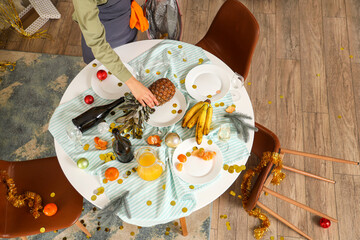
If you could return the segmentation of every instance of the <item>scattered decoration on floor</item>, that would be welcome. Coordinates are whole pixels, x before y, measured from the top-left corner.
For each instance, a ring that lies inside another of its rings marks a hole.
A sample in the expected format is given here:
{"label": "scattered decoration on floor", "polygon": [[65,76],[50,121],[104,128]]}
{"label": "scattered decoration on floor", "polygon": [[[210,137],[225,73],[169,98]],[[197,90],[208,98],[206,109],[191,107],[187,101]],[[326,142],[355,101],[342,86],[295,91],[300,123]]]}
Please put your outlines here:
{"label": "scattered decoration on floor", "polygon": [[84,97],[84,102],[89,105],[93,103],[94,101],[94,97],[92,95],[88,95]]}
{"label": "scattered decoration on floor", "polygon": [[280,95],[280,99],[283,99],[285,97],[282,95]]}
{"label": "scattered decoration on floor", "polygon": [[248,82],[248,86],[249,86],[253,83],[250,82]]}
{"label": "scattered decoration on floor", "polygon": [[4,72],[8,70],[10,71],[14,71],[15,70],[16,62],[2,61],[0,61],[0,72]]}
{"label": "scattered decoration on floor", "polygon": [[35,219],[37,219],[40,215],[39,210],[43,209],[42,203],[42,199],[40,195],[36,193],[32,192],[26,190],[24,194],[19,194],[17,193],[17,189],[14,181],[12,177],[11,179],[8,174],[4,169],[0,174],[0,180],[6,185],[7,189],[7,199],[14,207],[18,208],[23,207],[27,204],[30,208],[30,212]]}
{"label": "scattered decoration on floor", "polygon": [[323,228],[328,228],[332,225],[331,224],[330,220],[329,220],[325,218],[321,218],[320,221],[320,226]]}
{"label": "scattered decoration on floor", "polygon": [[[243,177],[243,181],[241,185],[241,189],[243,200],[244,209],[249,199],[251,190],[251,181],[253,177],[261,172],[263,168],[267,166],[270,163],[274,164],[275,166],[271,172],[273,176],[271,183],[275,185],[279,185],[286,175],[281,171],[282,167],[282,159],[278,153],[270,152],[264,152],[261,160],[259,164],[255,168],[247,170]],[[257,239],[261,239],[270,226],[270,222],[267,216],[261,212],[261,208],[255,208],[248,212],[249,215],[257,218],[262,221],[261,226],[256,228],[254,231],[254,237]]]}
{"label": "scattered decoration on floor", "polygon": [[353,55],[350,55],[349,58],[352,59],[353,57]]}
{"label": "scattered decoration on floor", "polygon": [[341,46],[340,50],[344,50],[343,46],[342,48]]}
{"label": "scattered decoration on floor", "polygon": [[235,192],[231,190],[229,193],[230,195],[235,196],[236,196],[236,193]]}
{"label": "scattered decoration on floor", "polygon": [[227,230],[230,231],[231,229],[230,222],[227,221],[226,224]]}
{"label": "scattered decoration on floor", "polygon": [[318,74],[316,74],[317,77],[321,77],[320,76],[319,72]]}
{"label": "scattered decoration on floor", "polygon": [[338,118],[341,119],[343,117],[340,115],[338,115]]}
{"label": "scattered decoration on floor", "polygon": [[268,104],[272,104],[272,101],[268,101]]}
{"label": "scattered decoration on floor", "polygon": [[257,132],[258,130],[257,128],[245,122],[244,119],[252,119],[251,117],[245,114],[239,113],[232,113],[230,114],[225,114],[224,117],[229,118],[235,127],[237,132],[238,136],[242,137],[245,142],[248,142],[249,138],[249,130]]}

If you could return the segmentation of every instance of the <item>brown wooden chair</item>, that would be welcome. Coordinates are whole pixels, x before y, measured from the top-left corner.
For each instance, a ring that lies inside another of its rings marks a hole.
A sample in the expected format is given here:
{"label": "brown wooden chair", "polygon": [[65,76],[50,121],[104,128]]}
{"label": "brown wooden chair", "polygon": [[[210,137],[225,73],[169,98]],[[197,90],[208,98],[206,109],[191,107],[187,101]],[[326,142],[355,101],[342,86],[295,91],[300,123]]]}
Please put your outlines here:
{"label": "brown wooden chair", "polygon": [[[37,193],[42,197],[43,206],[49,203],[55,203],[59,209],[55,215],[50,217],[46,216],[42,213],[36,220],[32,215],[28,206],[20,208],[16,208],[10,204],[6,197],[7,193],[7,188],[5,184],[0,183],[0,237],[5,238],[20,237],[25,240],[27,235],[40,234],[40,228],[44,227],[46,232],[66,228],[75,224],[85,233],[89,236],[91,236],[87,230],[78,220],[82,212],[83,198],[71,185],[63,173],[56,157],[47,158],[25,161],[11,162],[0,160],[0,171],[6,170],[10,178],[13,178],[19,194],[29,191]],[[55,193],[54,197],[49,196],[51,193]]]}
{"label": "brown wooden chair", "polygon": [[[259,201],[260,196],[262,192],[266,192],[276,197],[295,205],[321,217],[328,219],[334,222],[338,222],[336,219],[329,216],[287,197],[273,191],[266,187],[270,184],[271,178],[269,176],[274,165],[270,163],[262,169],[252,189],[248,200],[245,206],[245,210],[249,211],[253,209],[256,205],[261,208],[280,221],[306,238],[311,240],[311,237],[270,209]],[[341,159],[324,156],[297,151],[281,148],[279,139],[272,131],[257,123],[254,124],[259,130],[255,133],[253,146],[251,152],[261,159],[264,152],[274,152],[279,153],[283,158],[285,153],[320,159],[348,164],[359,165],[359,162],[354,162]],[[289,167],[283,164],[283,169],[302,174],[306,176],[331,183],[335,183],[335,181],[312,174],[304,171]]]}
{"label": "brown wooden chair", "polygon": [[241,3],[237,0],[227,0],[220,8],[215,17],[206,34],[196,45],[213,54],[219,58],[229,66],[233,71],[238,73],[246,80],[250,67],[251,60],[259,37],[259,26],[253,14]]}

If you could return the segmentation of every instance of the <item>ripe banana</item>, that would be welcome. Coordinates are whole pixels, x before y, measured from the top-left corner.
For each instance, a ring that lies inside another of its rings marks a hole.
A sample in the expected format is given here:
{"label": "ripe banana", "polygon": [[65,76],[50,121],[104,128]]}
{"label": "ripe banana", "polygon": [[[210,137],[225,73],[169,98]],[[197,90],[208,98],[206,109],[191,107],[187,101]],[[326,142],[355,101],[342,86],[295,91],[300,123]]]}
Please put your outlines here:
{"label": "ripe banana", "polygon": [[207,110],[205,123],[204,127],[204,131],[203,133],[204,135],[208,135],[210,131],[210,127],[212,120],[213,113],[213,109],[210,103],[209,106]]}
{"label": "ripe banana", "polygon": [[187,126],[187,124],[192,117],[199,111],[204,104],[204,103],[205,102],[201,101],[197,103],[189,110],[187,112],[183,118],[182,125],[183,128]]}
{"label": "ripe banana", "polygon": [[201,114],[203,109],[208,106],[208,103],[205,102],[201,108],[195,113],[187,123],[186,127],[189,129],[190,129],[196,125],[194,124],[197,124],[198,119],[200,115]]}
{"label": "ripe banana", "polygon": [[196,129],[195,137],[196,139],[197,144],[201,144],[203,136],[203,132],[205,124],[206,117],[208,106],[210,104],[205,104],[203,109],[202,107],[201,112],[198,118]]}

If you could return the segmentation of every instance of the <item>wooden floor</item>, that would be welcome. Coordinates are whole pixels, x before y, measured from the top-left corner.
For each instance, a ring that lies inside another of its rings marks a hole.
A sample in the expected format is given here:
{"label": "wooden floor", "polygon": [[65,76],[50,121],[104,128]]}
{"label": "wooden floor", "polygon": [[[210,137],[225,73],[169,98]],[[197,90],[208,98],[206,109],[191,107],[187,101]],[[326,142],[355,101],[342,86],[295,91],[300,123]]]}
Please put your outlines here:
{"label": "wooden floor", "polygon": [[[360,0],[241,0],[254,14],[260,26],[260,36],[252,63],[252,68],[246,86],[254,107],[256,121],[266,126],[277,134],[283,147],[336,157],[359,162],[359,140],[360,116],[360,87]],[[303,210],[268,195],[260,197],[262,202],[317,240],[360,240],[359,218],[360,214],[360,167],[286,155],[283,161],[288,165],[332,179],[336,180],[336,184],[325,183],[288,172],[285,180],[279,187],[270,187],[278,192],[338,219],[339,223],[333,223],[329,229],[323,229],[318,225],[319,218]],[[50,21],[45,27],[52,36],[53,40],[25,40],[11,33],[4,34],[4,49],[81,56],[80,33],[77,25],[71,21],[72,5],[71,0],[54,0],[63,17],[59,20]],[[242,240],[253,239],[252,231],[259,222],[248,215],[242,208],[239,200],[229,194],[230,189],[239,194],[241,179],[239,179],[221,197],[214,202],[210,239]],[[196,43],[202,38],[216,13],[224,0],[180,0],[184,24],[183,42]],[[271,226],[264,239],[284,239],[288,240],[303,239],[302,237],[281,223],[271,218]],[[225,224],[226,220],[230,222],[232,230],[228,231]],[[227,214],[227,219],[220,219],[219,215]],[[140,34],[138,39],[144,39],[144,34]]]}

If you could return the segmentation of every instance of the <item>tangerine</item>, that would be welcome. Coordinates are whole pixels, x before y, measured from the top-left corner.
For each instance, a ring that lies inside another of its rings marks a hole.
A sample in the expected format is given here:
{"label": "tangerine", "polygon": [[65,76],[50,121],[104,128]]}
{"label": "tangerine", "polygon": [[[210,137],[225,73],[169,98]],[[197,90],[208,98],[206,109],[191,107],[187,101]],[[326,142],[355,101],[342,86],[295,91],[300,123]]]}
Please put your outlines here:
{"label": "tangerine", "polygon": [[183,154],[180,154],[177,158],[180,162],[185,163],[187,161],[187,157]]}
{"label": "tangerine", "polygon": [[45,204],[43,211],[43,213],[47,216],[52,216],[56,214],[57,210],[57,205],[54,203],[50,203],[46,205]]}
{"label": "tangerine", "polygon": [[114,167],[112,167],[108,168],[105,172],[105,178],[110,181],[114,181],[115,180],[119,177],[119,173],[118,169]]}

